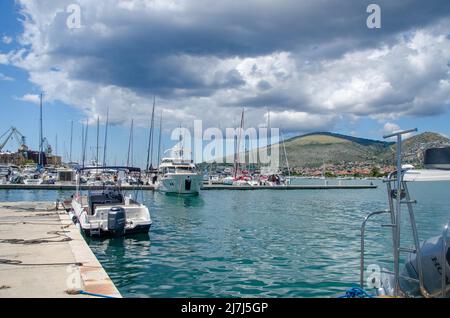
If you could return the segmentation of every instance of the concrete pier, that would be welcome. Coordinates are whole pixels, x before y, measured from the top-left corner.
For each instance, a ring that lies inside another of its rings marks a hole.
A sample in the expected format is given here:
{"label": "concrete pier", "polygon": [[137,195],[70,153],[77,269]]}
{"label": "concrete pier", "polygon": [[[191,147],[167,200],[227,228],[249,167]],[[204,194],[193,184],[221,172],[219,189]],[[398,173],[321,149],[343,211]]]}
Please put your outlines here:
{"label": "concrete pier", "polygon": [[105,295],[112,297],[121,297],[119,292],[92,252],[79,231],[64,210],[55,210],[55,203],[43,202],[1,202],[0,207],[0,297],[40,298],[91,297],[84,294],[79,294],[80,290],[90,293]]}

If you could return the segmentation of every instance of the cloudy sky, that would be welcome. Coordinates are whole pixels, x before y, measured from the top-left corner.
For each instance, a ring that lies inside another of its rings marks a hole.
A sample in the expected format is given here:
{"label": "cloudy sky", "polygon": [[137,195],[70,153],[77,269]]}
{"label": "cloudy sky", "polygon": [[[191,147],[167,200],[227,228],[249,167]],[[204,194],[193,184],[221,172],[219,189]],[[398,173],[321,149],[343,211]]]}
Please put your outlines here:
{"label": "cloudy sky", "polygon": [[[434,131],[450,135],[450,1],[378,0],[287,0],[283,1],[253,0],[180,1],[170,0],[38,0],[8,0],[0,2],[0,123],[2,132],[13,124],[26,135],[31,146],[37,145],[37,93],[45,91],[45,134],[52,143],[58,133],[59,154],[67,154],[71,120],[75,121],[76,134],[80,135],[80,122],[87,119],[93,124],[98,116],[104,122],[108,106],[112,123],[110,156],[122,161],[127,147],[127,133],[132,117],[137,125],[135,145],[145,150],[146,139],[153,97],[157,96],[157,113],[163,109],[165,130],[164,145],[170,145],[168,134],[171,128],[180,125],[192,127],[194,119],[202,119],[205,127],[233,127],[237,125],[242,107],[246,108],[246,126],[264,126],[270,109],[272,125],[291,135],[315,131],[331,131],[363,137],[379,139],[383,133],[402,128],[418,127],[420,131]],[[369,14],[365,10],[370,3],[377,3],[381,8],[381,29],[369,29],[365,23]],[[67,22],[71,15],[66,9],[75,3],[81,10],[81,28],[69,28]],[[90,142],[95,140],[95,126],[90,126]],[[138,160],[143,161],[145,157],[136,150]]]}

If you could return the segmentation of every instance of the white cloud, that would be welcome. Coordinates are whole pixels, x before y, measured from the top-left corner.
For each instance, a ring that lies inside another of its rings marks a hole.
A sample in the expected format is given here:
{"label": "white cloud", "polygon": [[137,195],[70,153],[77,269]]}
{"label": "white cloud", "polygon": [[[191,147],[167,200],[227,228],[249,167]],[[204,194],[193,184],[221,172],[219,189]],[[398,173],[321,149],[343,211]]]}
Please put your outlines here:
{"label": "white cloud", "polygon": [[2,42],[6,44],[11,44],[13,40],[12,37],[6,36],[6,35],[2,37]]}
{"label": "white cloud", "polygon": [[387,122],[383,127],[383,133],[386,135],[391,134],[396,132],[401,131],[401,127],[394,123]]}
{"label": "white cloud", "polygon": [[[405,129],[400,128],[400,126],[394,123],[388,122],[384,124],[382,131],[383,135],[388,135],[402,131]],[[405,139],[409,138],[415,134],[413,133],[408,133],[401,136],[403,137],[401,138]],[[396,137],[392,137],[388,139],[395,141],[396,139]]]}
{"label": "white cloud", "polygon": [[21,97],[16,97],[16,99],[21,101],[28,102],[36,104],[38,104],[40,103],[40,99],[39,95],[33,94],[27,94]]}
{"label": "white cloud", "polygon": [[[380,41],[366,39],[367,34],[352,25],[352,20],[317,19],[331,10],[320,10],[317,4],[292,1],[275,4],[265,0],[249,6],[217,1],[214,6],[199,2],[130,0],[126,1],[106,0],[99,3],[80,0],[83,28],[75,30],[67,29],[65,7],[73,1],[21,1],[25,17],[24,32],[18,40],[25,47],[0,56],[0,64],[10,63],[29,72],[30,81],[46,92],[46,100],[57,100],[80,109],[93,120],[98,115],[104,117],[108,106],[113,121],[123,123],[134,117],[139,125],[148,125],[153,96],[157,94],[157,106],[165,109],[166,125],[190,124],[193,119],[201,118],[209,125],[232,125],[238,118],[242,107],[248,107],[248,125],[260,125],[268,108],[273,111],[273,122],[289,130],[328,130],[344,118],[353,122],[364,116],[386,121],[403,116],[437,115],[445,112],[450,102],[450,77],[448,63],[450,59],[449,22],[439,22],[420,28],[399,27],[400,32],[390,34]],[[341,4],[342,14],[348,16],[348,4]],[[261,19],[258,14],[271,14],[273,19]],[[412,23],[400,17],[396,23]],[[309,28],[323,20],[317,30]],[[436,15],[442,14],[442,6],[436,10]],[[350,38],[341,38],[347,32]]]}
{"label": "white cloud", "polygon": [[5,54],[1,54],[0,52],[0,64],[8,64],[9,60],[8,62],[8,56]]}
{"label": "white cloud", "polygon": [[13,81],[15,80],[11,77],[7,76],[2,73],[0,73],[0,81]]}

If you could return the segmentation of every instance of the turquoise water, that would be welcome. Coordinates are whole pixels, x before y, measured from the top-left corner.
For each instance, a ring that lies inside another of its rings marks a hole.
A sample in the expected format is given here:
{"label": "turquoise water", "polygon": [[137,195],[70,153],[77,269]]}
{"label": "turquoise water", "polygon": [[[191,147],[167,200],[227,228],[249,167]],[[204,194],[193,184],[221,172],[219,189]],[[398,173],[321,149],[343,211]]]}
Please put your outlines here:
{"label": "turquoise water", "polygon": [[[149,234],[117,239],[100,240],[87,238],[88,243],[122,294],[129,297],[332,297],[359,282],[359,232],[361,223],[368,212],[386,208],[385,197],[386,190],[381,182],[373,180],[380,188],[365,190],[244,191],[205,191],[198,197],[176,197],[143,191],[138,199],[143,200],[150,208],[153,224]],[[425,183],[412,185],[411,193],[418,201],[416,217],[422,239],[441,234],[444,223],[450,221],[450,183]],[[390,248],[390,232],[375,222],[368,227],[370,238],[367,242],[367,255],[366,264],[389,264]],[[1,190],[0,201],[37,200],[54,200],[58,197],[69,196],[71,192]],[[301,183],[323,183],[323,180],[297,180]],[[370,181],[343,181],[347,183],[370,183]]]}

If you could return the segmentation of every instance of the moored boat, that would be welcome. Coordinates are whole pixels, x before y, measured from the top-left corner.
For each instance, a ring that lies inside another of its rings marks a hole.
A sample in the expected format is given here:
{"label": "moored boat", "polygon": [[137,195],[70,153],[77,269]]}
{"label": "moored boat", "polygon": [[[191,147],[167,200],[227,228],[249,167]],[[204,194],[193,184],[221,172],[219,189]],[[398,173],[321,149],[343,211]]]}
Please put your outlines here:
{"label": "moored boat", "polygon": [[[120,236],[137,233],[148,233],[152,222],[149,209],[144,205],[131,198],[131,196],[125,196],[119,186],[106,187],[102,190],[98,191],[89,191],[87,195],[81,195],[79,185],[82,171],[92,169],[99,169],[96,167],[82,168],[77,171],[77,190],[72,200],[72,207],[69,212],[73,219],[80,227],[83,232],[91,236],[106,236],[110,235],[115,236]],[[140,168],[124,167],[103,167],[103,169],[132,172],[139,172]]]}
{"label": "moored boat", "polygon": [[155,185],[155,189],[168,194],[187,195],[198,195],[201,189],[203,181],[202,175],[197,171],[196,166],[191,160],[187,160],[183,158],[183,151],[180,149],[171,149],[176,156],[169,158],[163,158],[159,167],[159,175]]}

